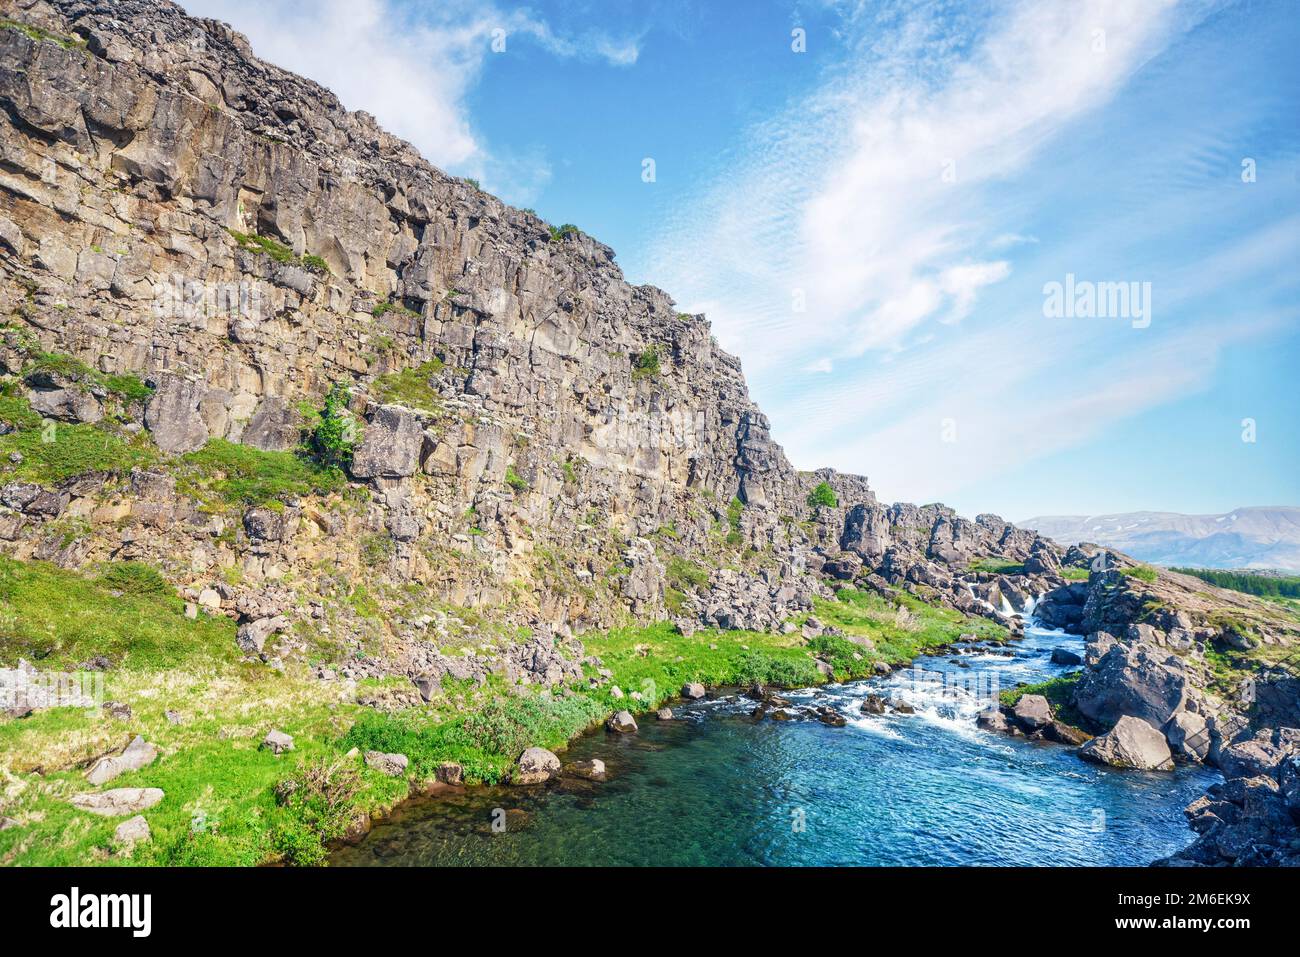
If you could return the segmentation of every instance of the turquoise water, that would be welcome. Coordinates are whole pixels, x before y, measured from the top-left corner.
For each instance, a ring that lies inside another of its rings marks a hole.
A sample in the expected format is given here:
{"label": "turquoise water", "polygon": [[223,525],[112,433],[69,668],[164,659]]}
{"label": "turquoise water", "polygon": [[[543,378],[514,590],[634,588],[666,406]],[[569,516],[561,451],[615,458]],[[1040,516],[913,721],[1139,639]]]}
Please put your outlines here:
{"label": "turquoise water", "polygon": [[[1143,865],[1188,845],[1192,839],[1181,810],[1218,776],[1200,768],[1161,774],[1104,769],[1081,761],[1071,749],[988,734],[974,727],[982,696],[1069,670],[1050,663],[1051,650],[1059,645],[1082,652],[1082,639],[1031,626],[1010,653],[976,647],[961,655],[919,660],[917,668],[875,680],[789,693],[794,704],[829,705],[850,719],[839,729],[816,721],[754,722],[748,715],[754,704],[739,693],[675,709],[682,719],[663,723],[646,716],[637,735],[588,734],[560,755],[563,762],[599,756],[608,766],[608,781],[596,783],[566,778],[539,788],[473,789],[407,804],[357,846],[341,849],[331,860],[338,865]],[[914,714],[862,715],[858,707],[869,692],[914,705]]]}

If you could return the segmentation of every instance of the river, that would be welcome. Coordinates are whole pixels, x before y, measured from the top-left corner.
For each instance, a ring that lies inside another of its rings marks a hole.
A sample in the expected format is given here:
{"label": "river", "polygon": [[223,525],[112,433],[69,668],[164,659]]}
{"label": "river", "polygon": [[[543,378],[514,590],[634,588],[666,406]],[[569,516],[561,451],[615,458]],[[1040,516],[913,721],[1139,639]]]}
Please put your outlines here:
{"label": "river", "polygon": [[[600,783],[564,778],[543,788],[477,788],[407,802],[357,845],[338,850],[330,863],[340,865],[1144,865],[1192,843],[1181,809],[1219,777],[1215,771],[1185,767],[1171,773],[1121,771],[1087,764],[1070,748],[990,734],[974,726],[983,695],[1071,670],[1049,660],[1056,646],[1082,653],[1083,639],[1029,623],[1024,639],[1003,649],[979,646],[967,653],[919,659],[914,667],[877,679],[787,693],[795,704],[829,705],[850,719],[845,728],[813,721],[752,721],[753,703],[737,693],[674,708],[679,719],[665,722],[646,714],[633,736],[594,731],[573,742],[561,761],[598,757],[607,763],[608,779]],[[912,704],[916,714],[862,715],[859,706],[869,692]]]}

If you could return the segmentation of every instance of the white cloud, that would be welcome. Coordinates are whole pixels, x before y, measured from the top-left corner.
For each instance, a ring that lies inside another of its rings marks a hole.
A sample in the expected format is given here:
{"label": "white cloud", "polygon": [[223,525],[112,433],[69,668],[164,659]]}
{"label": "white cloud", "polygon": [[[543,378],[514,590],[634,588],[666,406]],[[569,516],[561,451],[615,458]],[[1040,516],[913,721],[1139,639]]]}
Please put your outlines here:
{"label": "white cloud", "polygon": [[475,132],[464,101],[492,53],[493,31],[504,31],[506,53],[517,43],[534,43],[555,56],[601,60],[621,67],[635,62],[639,52],[637,38],[619,39],[597,31],[569,37],[523,11],[502,12],[489,0],[447,0],[406,9],[390,0],[181,0],[189,14],[223,19],[248,36],[258,57],[308,77],[331,89],[348,109],[370,111],[386,129],[410,141],[432,164],[475,175],[516,202],[528,202],[550,176],[544,158],[534,155],[494,155]]}
{"label": "white cloud", "polygon": [[[983,290],[1009,276],[1009,263],[981,256],[981,251],[1030,241],[1010,231],[984,236],[987,188],[1026,168],[1043,146],[1080,115],[1106,101],[1139,66],[1163,47],[1165,17],[1174,0],[1092,0],[1081,2],[1003,4],[972,50],[963,47],[974,26],[959,14],[948,21],[927,6],[900,14],[845,3],[852,62],[832,72],[819,92],[755,131],[749,162],[725,172],[725,185],[691,205],[697,212],[666,232],[646,272],[687,301],[725,298],[747,320],[740,329],[719,325],[720,340],[742,351],[751,373],[785,365],[792,354],[859,356],[873,350],[897,351],[926,322],[958,321],[973,310]],[[808,317],[790,314],[789,289],[806,291]],[[1094,49],[1096,29],[1105,29],[1105,52]],[[882,37],[880,21],[902,16]]]}

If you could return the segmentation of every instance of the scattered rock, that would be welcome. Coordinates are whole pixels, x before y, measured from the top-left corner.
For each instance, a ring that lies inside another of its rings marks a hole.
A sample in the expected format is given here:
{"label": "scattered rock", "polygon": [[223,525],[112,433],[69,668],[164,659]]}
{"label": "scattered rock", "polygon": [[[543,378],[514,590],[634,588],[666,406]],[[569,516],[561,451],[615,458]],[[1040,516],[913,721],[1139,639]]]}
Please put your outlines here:
{"label": "scattered rock", "polygon": [[464,778],[462,765],[456,762],[449,761],[440,763],[436,771],[436,779],[440,782],[450,785],[462,785]]}
{"label": "scattered rock", "polygon": [[1041,729],[1052,721],[1052,711],[1049,703],[1043,695],[1026,694],[1021,697],[1012,710],[1015,720],[1024,728],[1029,731]]}
{"label": "scattered rock", "polygon": [[860,711],[865,714],[883,715],[886,710],[886,700],[881,696],[872,694],[866,697],[863,701],[860,707]]}
{"label": "scattered rock", "polygon": [[674,714],[671,708],[667,707],[662,707],[656,713],[656,718],[662,721],[673,720]]}
{"label": "scattered rock", "polygon": [[279,730],[270,730],[262,742],[262,748],[278,755],[294,749],[293,737]]}
{"label": "scattered rock", "polygon": [[137,770],[150,764],[157,758],[158,752],[155,746],[146,742],[142,736],[136,736],[127,746],[120,755],[103,757],[96,762],[86,774],[87,782],[97,786],[114,779],[127,771]]}
{"label": "scattered rock", "polygon": [[532,785],[546,782],[560,770],[560,762],[557,756],[549,750],[538,747],[530,747],[523,752],[518,760],[516,769],[511,779],[511,784],[522,785]]}
{"label": "scattered rock", "polygon": [[92,792],[80,794],[73,797],[70,802],[73,806],[85,811],[104,816],[121,816],[138,813],[156,805],[164,799],[164,791],[157,788],[120,788],[99,792]]}
{"label": "scattered rock", "polygon": [[1206,719],[1200,715],[1186,710],[1174,715],[1165,728],[1166,738],[1174,754],[1182,759],[1193,762],[1203,762],[1209,754],[1211,744],[1211,736]]}
{"label": "scattered rock", "polygon": [[102,711],[108,717],[115,720],[130,720],[133,715],[131,707],[126,703],[115,701],[107,701],[102,706]]}
{"label": "scattered rock", "polygon": [[976,721],[977,727],[994,733],[1005,733],[1008,729],[1008,722],[1000,707],[994,705],[980,712],[977,716]]}
{"label": "scattered rock", "polygon": [[364,761],[367,766],[390,777],[400,777],[404,775],[409,764],[409,760],[406,755],[398,753],[384,753],[376,751],[366,751]]}
{"label": "scattered rock", "polygon": [[1076,653],[1064,648],[1058,647],[1053,650],[1051,657],[1051,662],[1055,664],[1067,666],[1081,665],[1083,662],[1083,657]]}
{"label": "scattered rock", "polygon": [[116,841],[121,844],[128,845],[133,845],[137,843],[148,843],[151,839],[151,834],[149,826],[143,815],[137,815],[121,823],[116,827],[114,835]]}
{"label": "scattered rock", "polygon": [[698,682],[691,682],[683,685],[681,691],[681,696],[686,699],[691,700],[698,700],[704,698],[706,694],[706,690],[703,684]]}

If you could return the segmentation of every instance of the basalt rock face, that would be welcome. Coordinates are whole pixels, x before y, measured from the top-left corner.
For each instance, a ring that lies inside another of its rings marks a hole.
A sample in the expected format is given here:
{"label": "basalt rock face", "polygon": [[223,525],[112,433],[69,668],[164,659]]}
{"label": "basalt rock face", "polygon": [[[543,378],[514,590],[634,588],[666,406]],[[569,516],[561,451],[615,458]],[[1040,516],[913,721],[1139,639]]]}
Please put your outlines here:
{"label": "basalt rock face", "polygon": [[[166,0],[9,0],[5,15],[38,29],[0,29],[0,309],[17,317],[0,341],[0,374],[26,375],[38,351],[66,353],[91,370],[84,380],[24,380],[37,414],[90,423],[105,416],[104,377],[134,373],[154,390],[113,416],[147,432],[165,462],[129,478],[126,494],[110,477],[71,489],[39,489],[0,524],[14,554],[76,565],[109,557],[149,560],[209,591],[217,570],[236,565],[244,587],[261,589],[295,571],[324,563],[380,579],[423,584],[454,605],[510,605],[528,622],[566,630],[610,623],[624,608],[640,618],[665,617],[673,583],[663,565],[673,552],[720,567],[719,549],[761,556],[761,567],[718,572],[673,600],[673,617],[721,627],[773,628],[810,605],[826,567],[841,581],[901,587],[968,612],[1002,614],[1002,590],[961,576],[970,560],[983,554],[1028,558],[1038,539],[991,515],[968,522],[942,506],[881,505],[862,476],[795,472],[750,397],[738,361],[715,345],[704,317],[680,314],[666,292],[625,282],[610,249],[579,231],[560,231],[433,167],[364,113],[346,111],[327,89],[256,59],[244,37],[220,22],[191,18]],[[361,434],[348,476],[369,491],[363,509],[291,500],[270,535],[262,519],[210,515],[169,482],[167,462],[222,439],[269,451],[292,449],[302,437],[301,403],[314,405],[334,383],[345,383]],[[44,521],[66,510],[113,534],[51,538]],[[838,505],[811,507],[807,494],[822,481],[834,488]],[[259,635],[284,607],[239,620]],[[1033,597],[1011,586],[1012,605]],[[521,599],[511,582],[534,586]]]}

